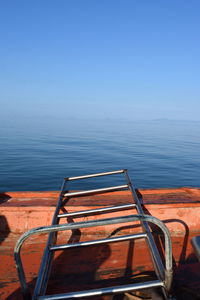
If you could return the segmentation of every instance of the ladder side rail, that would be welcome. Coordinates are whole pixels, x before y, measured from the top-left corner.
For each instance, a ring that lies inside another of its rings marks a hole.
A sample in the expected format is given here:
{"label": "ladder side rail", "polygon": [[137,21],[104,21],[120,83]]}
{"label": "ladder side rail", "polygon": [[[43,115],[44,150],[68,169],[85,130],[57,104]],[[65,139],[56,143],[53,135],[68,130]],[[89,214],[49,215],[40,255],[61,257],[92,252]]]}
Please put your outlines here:
{"label": "ladder side rail", "polygon": [[[40,268],[39,270],[35,288],[34,290],[34,294],[33,298],[38,296],[37,295],[45,294],[51,269],[52,262],[54,254],[52,251],[49,251],[49,247],[56,243],[57,237],[57,232],[50,232],[47,241],[46,245],[41,262]],[[64,190],[66,185],[66,181],[64,180],[62,184],[61,189],[55,211],[53,216],[51,225],[53,225],[58,224],[59,220],[58,215],[60,208],[62,207],[63,193]]]}
{"label": "ladder side rail", "polygon": [[[35,234],[55,232],[67,230],[72,230],[81,228],[85,228],[97,226],[116,224],[138,221],[144,221],[153,223],[157,225],[162,231],[164,235],[165,245],[165,260],[166,264],[165,276],[164,280],[161,280],[166,290],[170,291],[172,279],[172,254],[171,247],[172,249],[170,234],[168,229],[164,223],[158,219],[154,217],[147,215],[133,215],[129,216],[97,220],[85,222],[73,223],[64,224],[48,226],[44,227],[38,227],[28,231],[23,234],[18,241],[15,247],[14,253],[14,257],[23,294],[25,299],[31,299],[25,296],[30,295],[24,271],[20,253],[21,248],[26,239]],[[38,296],[43,296],[34,294],[33,299],[38,299]]]}
{"label": "ladder side rail", "polygon": [[[165,276],[165,268],[164,268],[162,260],[156,245],[152,234],[149,227],[148,223],[145,220],[140,222],[143,228],[144,232],[146,232],[148,236],[147,243],[148,247],[150,251],[151,255],[154,265],[155,270],[159,279],[163,280]],[[124,173],[125,176],[127,180],[128,186],[129,184],[129,189],[131,193],[133,200],[136,204],[136,210],[137,210],[139,214],[144,215],[144,212],[142,206],[134,188],[133,187],[132,183],[128,174],[127,169]],[[170,255],[172,256],[172,252]],[[171,250],[170,250],[171,252],[173,251]]]}

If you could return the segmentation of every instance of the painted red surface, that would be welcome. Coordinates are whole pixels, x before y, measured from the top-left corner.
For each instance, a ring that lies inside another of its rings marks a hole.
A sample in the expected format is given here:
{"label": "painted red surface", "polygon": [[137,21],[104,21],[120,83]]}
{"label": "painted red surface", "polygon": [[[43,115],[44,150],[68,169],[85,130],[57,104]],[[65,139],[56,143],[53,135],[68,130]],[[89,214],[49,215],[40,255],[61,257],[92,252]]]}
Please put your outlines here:
{"label": "painted red surface", "polygon": [[[89,252],[87,248],[56,253],[48,290],[49,294],[53,289],[58,292],[77,289],[77,281],[82,278],[84,286],[87,286],[85,278],[90,282],[102,280],[116,280],[120,277],[139,273],[143,271],[152,269],[152,263],[145,244],[142,240],[133,242],[124,242],[98,246],[93,246]],[[175,278],[177,282],[177,286],[185,284],[191,286],[199,293],[200,279],[200,267],[193,253],[190,241],[192,236],[200,234],[200,189],[182,188],[174,189],[140,190],[138,194],[146,212],[164,221],[171,233],[173,248]],[[10,192],[0,195],[0,249],[1,261],[0,276],[1,280],[0,299],[21,299],[18,279],[13,258],[14,245],[21,234],[34,227],[50,225],[52,217],[58,197],[58,192]],[[116,192],[77,199],[73,197],[65,208],[68,211],[78,211],[93,208],[127,203],[131,202],[129,192]],[[46,239],[46,235],[31,238],[23,247],[22,254],[28,282],[33,288],[38,270]],[[62,243],[68,240],[79,241],[106,237],[114,233],[119,235],[123,233],[138,232],[138,228],[132,228],[129,224],[105,226],[81,230],[73,233],[61,233],[58,237],[58,243]],[[127,211],[98,216],[102,218],[131,214],[135,213],[134,209]],[[91,216],[86,219],[96,219],[97,216]],[[71,221],[87,220],[78,218]],[[162,243],[159,233],[157,232],[158,239]]]}

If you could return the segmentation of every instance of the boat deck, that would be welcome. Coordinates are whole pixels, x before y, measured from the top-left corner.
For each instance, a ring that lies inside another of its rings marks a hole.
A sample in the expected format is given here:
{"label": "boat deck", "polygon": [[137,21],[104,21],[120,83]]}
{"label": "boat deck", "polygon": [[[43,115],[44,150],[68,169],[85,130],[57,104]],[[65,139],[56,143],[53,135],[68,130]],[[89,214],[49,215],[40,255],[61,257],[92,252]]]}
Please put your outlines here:
{"label": "boat deck", "polygon": [[[66,252],[58,251],[55,256],[52,272],[48,288],[48,292],[74,291],[78,289],[96,287],[127,279],[131,281],[150,273],[152,268],[151,258],[147,254],[144,244],[140,240],[133,242],[129,241],[121,242],[121,246],[114,243],[109,245],[93,246],[88,253],[87,248],[80,250],[71,250]],[[137,191],[146,212],[164,221],[171,233],[173,247],[174,269],[174,285],[179,299],[199,299],[200,293],[200,265],[195,256],[190,242],[192,237],[200,234],[200,189],[190,188],[181,188],[179,189],[162,189]],[[22,299],[19,283],[13,257],[14,245],[21,234],[34,227],[50,225],[58,197],[59,192],[8,192],[0,195],[0,221],[1,261],[0,276],[1,280],[0,299]],[[23,247],[22,254],[28,283],[33,289],[46,239],[45,235],[32,237]],[[131,196],[125,191],[104,194],[81,198],[81,203],[75,198],[70,200],[67,207],[68,211],[78,211],[98,207],[123,204],[126,199],[126,204]],[[87,230],[74,232],[70,236],[62,232],[57,239],[61,242],[67,240],[80,241],[88,240],[88,237],[96,239],[115,234],[134,232],[135,228],[129,226],[117,227],[113,225],[108,228],[99,227],[93,231]],[[162,240],[159,231],[155,229],[158,242],[162,249]],[[113,213],[113,216],[122,215],[127,215],[127,211]],[[97,299],[109,299],[108,295]],[[67,220],[72,223],[75,220]],[[90,219],[96,217],[91,215]],[[129,214],[134,212],[129,210]]]}

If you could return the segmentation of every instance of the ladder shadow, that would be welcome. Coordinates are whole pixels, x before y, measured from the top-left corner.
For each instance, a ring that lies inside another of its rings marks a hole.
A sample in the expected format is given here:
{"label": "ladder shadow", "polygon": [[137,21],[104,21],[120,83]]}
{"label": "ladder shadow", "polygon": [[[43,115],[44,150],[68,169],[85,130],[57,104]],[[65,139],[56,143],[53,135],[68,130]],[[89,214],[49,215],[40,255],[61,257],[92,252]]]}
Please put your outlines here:
{"label": "ladder shadow", "polygon": [[[61,253],[54,261],[52,271],[52,275],[50,279],[49,286],[50,286],[52,280],[52,285],[55,285],[55,282],[59,283],[62,279],[64,284],[63,289],[66,293],[66,282],[65,275],[67,278],[67,284],[72,286],[72,290],[76,292],[77,286],[77,281],[81,282],[87,289],[87,286],[91,288],[91,283],[98,282],[98,277],[97,272],[99,268],[105,261],[109,259],[111,252],[110,248],[108,244],[104,244],[102,245],[93,245],[88,248],[87,246],[76,249],[70,249]],[[72,229],[70,238],[67,238],[67,244],[76,243],[81,241],[82,233],[80,229]],[[67,217],[66,219],[68,223],[73,223],[75,222],[73,217]],[[68,213],[66,208],[62,207],[61,209],[63,213]],[[70,275],[68,271],[66,275],[66,264],[70,270]],[[64,274],[57,278],[56,277],[56,273]],[[51,288],[48,290],[51,291]]]}
{"label": "ladder shadow", "polygon": [[6,217],[4,215],[0,215],[0,243],[1,245],[6,238],[7,238],[11,231],[10,230]]}
{"label": "ladder shadow", "polygon": [[[71,251],[63,251],[55,257],[53,261],[51,275],[48,283],[47,290],[46,294],[57,293],[62,293],[73,291],[77,291],[77,285],[80,291],[91,287],[91,284],[94,283],[100,284],[100,281],[97,275],[97,272],[99,268],[105,261],[109,259],[111,252],[109,245],[105,244],[104,245],[90,246],[90,250],[88,252],[88,247],[83,247],[83,249],[68,249]],[[66,243],[70,243],[79,242],[82,234],[80,229],[73,229],[69,238]],[[5,300],[21,300],[23,299],[21,291],[21,288],[17,288],[13,293],[8,296]],[[33,292],[36,282],[37,278],[35,278],[27,283],[31,291]],[[67,217],[67,222],[74,223],[73,217]],[[100,296],[96,297],[93,297],[93,299],[98,300],[104,299]],[[66,209],[62,208],[63,212],[67,213]],[[82,283],[83,288],[80,287]],[[86,299],[92,299],[91,298],[84,298]],[[86,272],[82,271],[86,270]]]}
{"label": "ladder shadow", "polygon": [[[172,218],[172,219],[161,220],[165,224],[177,223],[183,226],[183,230],[182,232],[184,233],[182,241],[182,246],[177,264],[176,265],[175,260],[173,256],[174,268],[177,268],[186,261],[187,257],[187,247],[189,239],[189,235],[190,233],[188,225],[182,220],[176,218]],[[164,239],[159,228],[159,227],[154,224],[150,223],[149,225],[151,229],[154,234],[154,238],[159,251],[161,253],[162,257],[163,258],[164,258],[163,253]],[[142,205],[144,213],[148,215],[152,215],[145,204],[143,203],[143,199],[142,195],[139,190],[136,190],[137,195]]]}

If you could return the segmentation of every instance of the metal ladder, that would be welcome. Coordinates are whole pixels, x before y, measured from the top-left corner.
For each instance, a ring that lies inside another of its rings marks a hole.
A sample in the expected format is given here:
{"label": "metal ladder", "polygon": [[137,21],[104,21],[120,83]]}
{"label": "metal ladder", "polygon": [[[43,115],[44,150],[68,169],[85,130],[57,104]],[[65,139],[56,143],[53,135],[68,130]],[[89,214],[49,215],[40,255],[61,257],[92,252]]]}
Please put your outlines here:
{"label": "metal ladder", "polygon": [[[166,226],[158,219],[152,216],[144,214],[142,206],[129,177],[127,169],[115,171],[74,177],[65,178],[61,190],[53,218],[51,226],[40,227],[30,230],[22,235],[15,246],[14,256],[24,299],[41,300],[51,300],[80,298],[97,296],[99,295],[114,294],[152,288],[160,287],[163,293],[164,299],[171,299],[172,267],[172,249],[170,235]],[[139,283],[124,284],[120,285],[95,289],[66,293],[50,295],[46,295],[47,286],[54,254],[55,250],[65,250],[71,248],[94,245],[138,239],[142,238],[146,240],[149,251],[151,255],[157,279],[155,280]],[[118,224],[130,222],[134,222],[139,220],[144,231],[137,234],[133,234],[110,237],[102,239],[58,245],[56,245],[57,235],[58,231],[64,231],[113,224]],[[33,235],[43,233],[48,233],[49,235],[41,263],[33,295],[31,295],[27,284],[20,254],[21,247],[26,239]],[[132,197],[132,203],[108,207],[87,210],[78,212],[60,213],[60,209],[65,206],[70,198],[75,197],[79,197],[117,191],[130,190]],[[88,178],[113,175],[121,174],[125,176],[126,184],[115,186],[84,191],[70,192],[66,191],[66,186],[70,181],[87,179]],[[92,220],[85,222],[77,222],[73,223],[59,224],[60,218],[90,216],[105,213],[127,210],[135,207],[137,214],[124,216],[120,217]],[[149,223],[155,224],[160,228],[163,233],[165,242],[165,263],[163,264],[149,225]]]}

